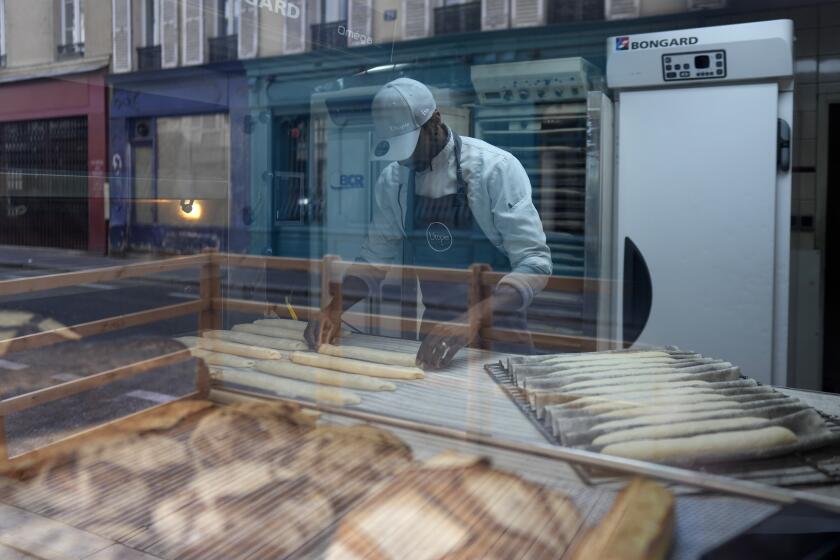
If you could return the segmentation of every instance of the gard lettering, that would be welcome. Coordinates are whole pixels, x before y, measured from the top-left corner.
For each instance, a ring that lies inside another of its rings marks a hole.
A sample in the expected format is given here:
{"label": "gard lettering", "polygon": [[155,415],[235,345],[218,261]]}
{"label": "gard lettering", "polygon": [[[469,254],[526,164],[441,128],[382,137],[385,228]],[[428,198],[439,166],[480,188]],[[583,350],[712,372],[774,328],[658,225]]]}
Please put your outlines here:
{"label": "gard lettering", "polygon": [[292,19],[296,19],[300,17],[300,8],[293,4],[287,3],[287,0],[265,0],[244,0],[250,5],[278,13],[284,16]]}
{"label": "gard lettering", "polygon": [[288,4],[287,9],[288,13],[286,14],[288,18],[296,19],[300,17],[300,9],[297,5],[293,4]]}

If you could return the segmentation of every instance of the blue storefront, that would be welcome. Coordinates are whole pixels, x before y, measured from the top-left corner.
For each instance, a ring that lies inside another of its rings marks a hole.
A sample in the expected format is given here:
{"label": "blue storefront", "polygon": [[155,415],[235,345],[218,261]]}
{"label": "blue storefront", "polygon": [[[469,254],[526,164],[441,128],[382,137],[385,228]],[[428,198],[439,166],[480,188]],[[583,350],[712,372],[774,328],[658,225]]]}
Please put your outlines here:
{"label": "blue storefront", "polygon": [[250,162],[247,137],[251,127],[248,109],[248,86],[241,64],[237,62],[217,65],[115,75],[108,77],[113,92],[110,107],[110,196],[109,249],[115,253],[134,251],[172,253],[191,253],[207,248],[238,252],[248,251],[248,225],[250,221]]}

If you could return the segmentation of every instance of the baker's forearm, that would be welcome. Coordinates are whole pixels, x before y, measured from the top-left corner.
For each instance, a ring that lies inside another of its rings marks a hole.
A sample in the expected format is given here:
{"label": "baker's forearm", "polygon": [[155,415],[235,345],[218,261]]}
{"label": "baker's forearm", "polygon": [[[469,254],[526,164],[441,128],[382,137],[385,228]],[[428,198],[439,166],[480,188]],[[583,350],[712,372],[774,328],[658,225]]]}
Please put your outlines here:
{"label": "baker's forearm", "polygon": [[369,266],[365,266],[354,264],[347,271],[342,282],[342,313],[346,311],[360,301],[368,297],[371,292],[371,283],[380,283],[384,278],[384,274]]}
{"label": "baker's forearm", "polygon": [[524,304],[521,293],[513,286],[507,284],[500,283],[496,287],[491,295],[477,304],[476,311],[483,315],[489,315],[493,313],[500,313],[516,311],[523,308]]}
{"label": "baker's forearm", "polygon": [[370,292],[368,285],[363,279],[356,276],[347,275],[342,282],[342,313],[344,313],[360,301],[368,297]]}
{"label": "baker's forearm", "polygon": [[520,266],[517,269],[503,277],[497,288],[505,286],[515,290],[520,295],[522,308],[530,306],[533,300],[545,287],[549,279],[550,275],[534,267],[526,266]]}

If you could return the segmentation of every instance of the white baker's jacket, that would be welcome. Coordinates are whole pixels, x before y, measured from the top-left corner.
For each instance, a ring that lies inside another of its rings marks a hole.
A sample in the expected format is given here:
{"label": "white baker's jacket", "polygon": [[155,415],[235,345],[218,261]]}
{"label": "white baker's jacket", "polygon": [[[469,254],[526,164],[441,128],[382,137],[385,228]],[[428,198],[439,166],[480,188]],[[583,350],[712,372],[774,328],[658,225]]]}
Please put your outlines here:
{"label": "white baker's jacket", "polygon": [[[532,188],[526,172],[521,163],[511,154],[479,139],[462,136],[461,163],[463,175],[468,184],[468,201],[477,224],[488,239],[510,260],[511,270],[501,281],[516,288],[522,297],[525,306],[529,306],[535,295],[543,289],[552,270],[551,255],[540,218],[532,201]],[[402,264],[402,242],[406,235],[404,224],[410,170],[394,162],[387,166],[380,175],[374,188],[373,218],[368,231],[368,236],[362,247],[361,259],[371,263]],[[431,162],[431,169],[416,175],[415,192],[420,195],[435,198],[455,193],[457,189],[454,142],[450,133],[449,142]]]}

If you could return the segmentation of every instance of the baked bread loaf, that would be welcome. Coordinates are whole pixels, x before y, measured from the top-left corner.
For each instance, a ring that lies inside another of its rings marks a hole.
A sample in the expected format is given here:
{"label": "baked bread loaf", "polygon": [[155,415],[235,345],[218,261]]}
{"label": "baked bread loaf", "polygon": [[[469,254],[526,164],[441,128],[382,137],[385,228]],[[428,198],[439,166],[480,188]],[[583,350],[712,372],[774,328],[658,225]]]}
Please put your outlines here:
{"label": "baked bread loaf", "polygon": [[322,426],[304,435],[293,453],[277,457],[274,464],[284,468],[291,468],[309,474],[311,481],[317,485],[325,495],[329,496],[336,508],[341,510],[367,492],[375,485],[411,465],[412,453],[408,446],[390,432],[371,426],[361,424],[350,426]]}
{"label": "baked bread loaf", "polygon": [[[243,558],[249,556],[249,551],[258,550],[260,558],[287,558],[334,522],[334,511],[328,499],[313,485],[307,483],[305,473],[275,469],[264,463],[236,461],[225,465],[205,470],[188,485],[157,505],[152,516],[151,528],[160,539],[155,545],[154,552],[166,558],[205,557],[210,550],[215,558]],[[271,515],[267,515],[265,508],[270,508]]]}
{"label": "baked bread loaf", "polygon": [[404,471],[344,518],[326,555],[329,560],[350,560],[354,559],[389,560],[410,557],[423,560],[454,559],[560,558],[582,522],[575,505],[564,495],[492,468],[484,461],[449,455],[423,466]]}
{"label": "baked bread loaf", "polygon": [[212,468],[234,460],[249,460],[264,457],[294,442],[307,432],[315,429],[315,420],[311,415],[305,414],[296,404],[278,403],[244,403],[231,405],[219,408],[201,419],[191,435],[189,443],[201,464]]}
{"label": "baked bread loaf", "polygon": [[670,491],[650,480],[636,479],[627,486],[618,496],[611,509],[595,528],[590,530],[575,547],[572,556],[572,560],[660,560],[665,558],[671,545],[674,523],[674,498]]}

